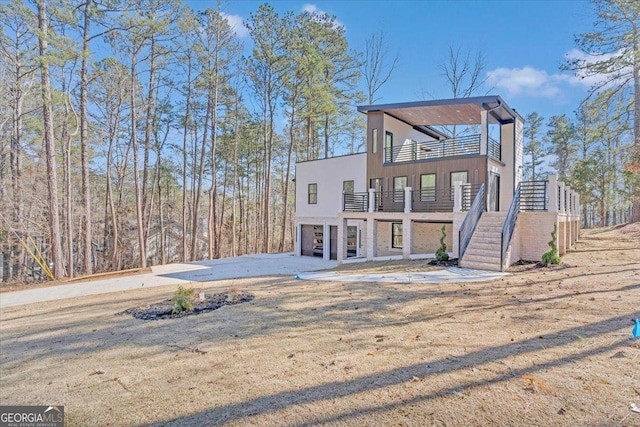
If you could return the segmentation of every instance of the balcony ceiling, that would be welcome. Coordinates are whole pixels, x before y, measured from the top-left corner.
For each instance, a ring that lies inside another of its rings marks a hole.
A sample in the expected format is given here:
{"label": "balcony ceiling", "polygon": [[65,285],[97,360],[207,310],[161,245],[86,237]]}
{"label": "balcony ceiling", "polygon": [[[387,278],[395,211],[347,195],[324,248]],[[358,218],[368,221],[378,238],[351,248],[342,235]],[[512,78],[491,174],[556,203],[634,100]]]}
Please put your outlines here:
{"label": "balcony ceiling", "polygon": [[362,112],[381,111],[414,126],[425,125],[429,126],[450,125],[468,125],[481,124],[481,109],[489,111],[488,118],[490,124],[507,123],[513,122],[518,114],[514,111],[498,96],[482,96],[484,97],[464,98],[413,102],[365,106],[357,107]]}

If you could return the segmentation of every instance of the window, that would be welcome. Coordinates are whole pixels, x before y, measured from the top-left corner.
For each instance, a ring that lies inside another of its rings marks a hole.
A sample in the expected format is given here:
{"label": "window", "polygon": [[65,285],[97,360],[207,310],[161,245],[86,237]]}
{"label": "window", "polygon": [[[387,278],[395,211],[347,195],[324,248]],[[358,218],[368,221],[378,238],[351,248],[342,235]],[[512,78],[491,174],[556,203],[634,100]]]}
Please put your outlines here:
{"label": "window", "polygon": [[391,247],[395,249],[402,249],[403,245],[403,234],[402,223],[392,223],[392,227],[391,234],[392,232],[391,241]]}
{"label": "window", "polygon": [[347,181],[343,181],[343,193],[346,194],[353,194],[354,192],[354,182],[353,180],[349,180]]}
{"label": "window", "polygon": [[393,160],[393,152],[392,154],[393,146],[393,135],[391,132],[387,131],[385,133],[385,162],[392,162]]}
{"label": "window", "polygon": [[383,178],[374,178],[370,179],[370,188],[375,189],[376,192],[381,192],[383,188]]}
{"label": "window", "polygon": [[450,175],[450,179],[451,191],[450,196],[451,200],[454,200],[454,184],[459,181],[463,183],[468,183],[468,172],[466,171],[461,171],[457,172],[451,172]]}
{"label": "window", "polygon": [[403,202],[404,200],[404,189],[407,185],[407,179],[406,175],[401,177],[394,177],[394,202]]}
{"label": "window", "polygon": [[436,201],[436,174],[421,174],[420,193],[420,201]]}
{"label": "window", "polygon": [[317,204],[317,183],[311,183],[313,184],[308,184],[308,204]]}
{"label": "window", "polygon": [[375,127],[372,131],[372,153],[375,154],[377,153],[378,139],[378,129],[376,128]]}

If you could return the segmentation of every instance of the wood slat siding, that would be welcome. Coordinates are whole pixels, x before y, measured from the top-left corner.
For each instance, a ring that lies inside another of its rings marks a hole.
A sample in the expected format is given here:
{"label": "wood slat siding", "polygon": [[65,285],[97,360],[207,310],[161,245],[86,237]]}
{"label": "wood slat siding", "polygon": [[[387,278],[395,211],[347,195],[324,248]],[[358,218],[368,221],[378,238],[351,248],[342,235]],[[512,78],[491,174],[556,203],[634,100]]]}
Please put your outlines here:
{"label": "wood slat siding", "polygon": [[[454,184],[450,182],[450,172],[467,171],[470,184],[480,184],[486,182],[487,156],[462,157],[458,158],[440,159],[411,163],[399,163],[388,165],[382,165],[382,155],[371,155],[372,159],[368,159],[367,170],[367,182],[374,178],[385,178],[385,191],[393,191],[393,177],[403,176],[407,176],[407,185],[415,189],[419,189],[420,185],[420,174],[436,173],[436,189],[448,188]],[[478,170],[477,183],[475,180],[475,171]]]}
{"label": "wood slat siding", "polygon": [[[436,173],[436,185],[438,190],[452,186],[450,182],[450,172],[461,171],[468,171],[469,183],[474,184],[486,183],[487,167],[487,155],[456,157],[445,159],[441,158],[411,163],[399,163],[384,165],[384,143],[385,137],[384,112],[370,111],[367,115],[367,189],[369,186],[370,180],[374,178],[385,178],[384,191],[393,191],[393,178],[399,176],[407,176],[407,185],[419,190],[421,174]],[[373,129],[377,129],[377,152],[373,154],[373,143],[372,139]],[[475,179],[475,170],[478,170],[477,183]]]}

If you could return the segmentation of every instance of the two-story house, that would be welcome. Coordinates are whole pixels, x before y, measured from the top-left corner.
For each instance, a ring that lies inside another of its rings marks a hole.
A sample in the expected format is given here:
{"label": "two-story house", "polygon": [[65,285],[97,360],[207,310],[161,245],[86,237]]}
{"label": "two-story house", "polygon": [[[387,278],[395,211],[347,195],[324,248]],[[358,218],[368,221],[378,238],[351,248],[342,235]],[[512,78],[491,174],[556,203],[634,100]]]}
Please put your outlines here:
{"label": "two-story house", "polygon": [[578,200],[575,194],[551,177],[548,181],[522,182],[524,119],[498,96],[479,97],[364,106],[357,109],[367,115],[367,149],[365,153],[300,163],[296,164],[296,254],[315,255],[342,262],[349,258],[375,259],[433,257],[439,246],[444,225],[446,245],[451,256],[459,258],[459,266],[500,270],[520,259],[537,259],[548,248],[546,244],[555,223],[558,230],[558,244],[562,253],[575,242],[578,231]]}

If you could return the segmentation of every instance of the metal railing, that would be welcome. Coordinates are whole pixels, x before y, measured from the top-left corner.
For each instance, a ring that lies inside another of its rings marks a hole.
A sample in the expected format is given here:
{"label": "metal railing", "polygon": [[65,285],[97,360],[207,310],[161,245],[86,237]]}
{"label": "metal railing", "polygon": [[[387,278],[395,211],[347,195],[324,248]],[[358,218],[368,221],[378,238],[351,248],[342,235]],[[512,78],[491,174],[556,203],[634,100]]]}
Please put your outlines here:
{"label": "metal railing", "polygon": [[361,193],[343,193],[343,211],[358,212],[368,212],[369,197],[368,192],[363,192]]}
{"label": "metal railing", "polygon": [[547,211],[548,209],[549,196],[548,191],[548,181],[524,181],[519,183],[520,193],[519,210],[526,211]]}
{"label": "metal railing", "polygon": [[413,141],[394,147],[385,147],[384,152],[384,163],[390,163],[405,162],[455,156],[480,154],[480,134],[476,134],[437,141],[417,142]]}
{"label": "metal railing", "polygon": [[498,141],[490,137],[488,137],[488,147],[487,154],[492,158],[496,160],[501,161],[501,143]]}
{"label": "metal railing", "polygon": [[453,194],[451,189],[443,189],[427,188],[429,189],[415,190],[412,191],[412,212],[452,212],[454,204],[452,196]]}
{"label": "metal railing", "polygon": [[379,192],[375,192],[375,199],[374,210],[377,212],[404,212],[404,190],[399,191]]}
{"label": "metal railing", "polygon": [[467,213],[459,231],[459,255],[458,259],[462,260],[472,236],[484,210],[484,184],[482,184],[478,190],[468,212]]}
{"label": "metal railing", "polygon": [[521,187],[522,181],[517,187],[508,211],[501,233],[501,252],[500,265],[501,271],[504,271],[504,259],[512,237],[520,210],[521,210]]}
{"label": "metal railing", "polygon": [[[463,184],[461,187],[462,196],[461,203],[461,210],[466,211],[470,210],[472,202],[473,202],[478,192],[483,184]],[[453,195],[453,189],[452,192]]]}

